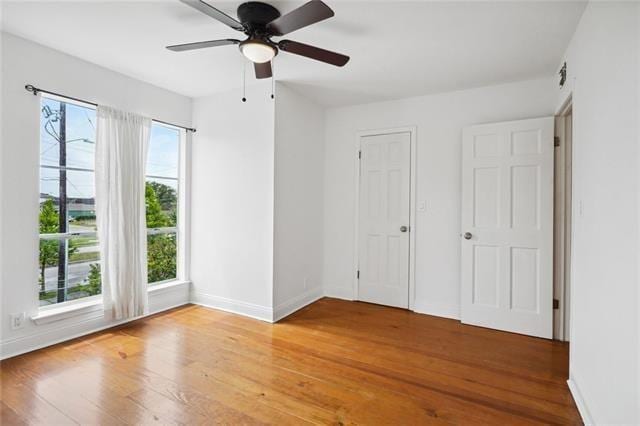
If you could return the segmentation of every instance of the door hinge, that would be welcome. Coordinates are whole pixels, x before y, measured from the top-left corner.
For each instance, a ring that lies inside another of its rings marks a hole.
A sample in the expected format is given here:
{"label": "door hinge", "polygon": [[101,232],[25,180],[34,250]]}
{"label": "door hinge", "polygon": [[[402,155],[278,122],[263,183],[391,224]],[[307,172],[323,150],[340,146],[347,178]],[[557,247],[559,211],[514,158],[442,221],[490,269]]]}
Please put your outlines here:
{"label": "door hinge", "polygon": [[361,150],[359,150],[358,155],[358,159],[361,159],[361,152],[362,154]]}
{"label": "door hinge", "polygon": [[556,136],[554,138],[554,145],[555,147],[559,147],[560,145],[560,137]]}
{"label": "door hinge", "polygon": [[557,299],[553,299],[553,307],[554,311],[555,309],[559,309],[559,300]]}
{"label": "door hinge", "polygon": [[357,274],[357,278],[358,280],[360,276],[360,272],[358,269]]}

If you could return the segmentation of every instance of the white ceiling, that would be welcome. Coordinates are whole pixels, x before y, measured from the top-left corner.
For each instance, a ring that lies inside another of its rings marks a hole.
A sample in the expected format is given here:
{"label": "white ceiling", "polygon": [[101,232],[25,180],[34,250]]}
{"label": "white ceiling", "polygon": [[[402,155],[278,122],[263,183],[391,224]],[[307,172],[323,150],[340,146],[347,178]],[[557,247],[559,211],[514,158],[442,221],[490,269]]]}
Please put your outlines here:
{"label": "white ceiling", "polygon": [[[553,75],[585,6],[585,2],[569,1],[488,2],[364,1],[325,0],[337,14],[331,19],[297,31],[285,37],[350,55],[352,59],[343,69],[281,52],[274,64],[276,77],[325,105],[345,105],[455,90]],[[242,57],[236,46],[230,46],[178,53],[167,51],[165,45],[222,38],[241,38],[241,34],[177,1],[45,2],[8,2],[4,1],[4,30],[125,74],[191,97],[199,97],[241,86]],[[239,2],[208,0],[215,6],[233,16]],[[284,14],[304,2],[274,1],[274,5]]]}

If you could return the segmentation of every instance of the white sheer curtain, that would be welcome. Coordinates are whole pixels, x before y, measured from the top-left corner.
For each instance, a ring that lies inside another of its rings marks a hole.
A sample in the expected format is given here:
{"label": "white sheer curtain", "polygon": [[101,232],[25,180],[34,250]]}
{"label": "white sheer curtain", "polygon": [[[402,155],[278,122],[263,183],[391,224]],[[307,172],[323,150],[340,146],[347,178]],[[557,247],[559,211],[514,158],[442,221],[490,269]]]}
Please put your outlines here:
{"label": "white sheer curtain", "polygon": [[103,297],[106,310],[111,310],[114,319],[132,318],[146,313],[148,304],[147,287],[147,250],[145,206],[145,166],[150,135],[151,119],[107,107],[97,106],[97,129],[95,174],[96,186],[96,215],[102,268],[101,272]]}

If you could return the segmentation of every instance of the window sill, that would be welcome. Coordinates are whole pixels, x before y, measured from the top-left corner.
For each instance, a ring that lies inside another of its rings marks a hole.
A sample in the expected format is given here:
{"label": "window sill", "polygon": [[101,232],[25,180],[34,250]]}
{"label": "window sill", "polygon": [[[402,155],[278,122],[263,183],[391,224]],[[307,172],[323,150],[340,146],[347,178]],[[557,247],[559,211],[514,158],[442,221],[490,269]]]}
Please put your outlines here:
{"label": "window sill", "polygon": [[102,316],[103,306],[102,298],[96,298],[91,300],[82,302],[75,303],[64,306],[40,310],[37,315],[31,317],[32,321],[37,325],[42,325],[89,313],[101,312],[99,316]]}
{"label": "window sill", "polygon": [[[97,297],[90,300],[69,304],[64,306],[42,309],[35,315],[30,318],[36,325],[42,325],[82,315],[100,312],[93,317],[103,316],[103,301],[101,297]],[[148,291],[149,295],[158,294],[170,291],[177,287],[190,285],[190,281],[178,280],[173,280],[148,287]]]}
{"label": "window sill", "polygon": [[174,280],[165,282],[149,286],[148,292],[150,295],[155,293],[159,293],[163,292],[168,291],[176,287],[183,286],[189,286],[191,282],[187,280],[188,281],[182,280]]}

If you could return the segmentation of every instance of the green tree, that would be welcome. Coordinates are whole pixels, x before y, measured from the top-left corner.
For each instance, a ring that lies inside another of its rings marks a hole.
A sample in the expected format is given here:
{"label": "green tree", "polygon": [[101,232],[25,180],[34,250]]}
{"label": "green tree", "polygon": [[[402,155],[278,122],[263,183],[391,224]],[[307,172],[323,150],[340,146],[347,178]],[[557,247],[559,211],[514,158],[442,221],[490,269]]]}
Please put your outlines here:
{"label": "green tree", "polygon": [[160,203],[162,210],[166,212],[175,210],[176,206],[177,196],[175,189],[167,185],[157,182],[147,182],[153,189]]}
{"label": "green tree", "polygon": [[172,279],[176,277],[176,255],[177,255],[175,234],[163,234],[159,235],[152,235],[148,237],[148,282],[151,283]]}
{"label": "green tree", "polygon": [[[47,266],[53,266],[57,264],[58,258],[58,252],[59,244],[57,240],[40,240],[39,260],[40,270],[40,277],[39,279],[42,293],[45,289],[45,270]],[[59,220],[59,216],[52,199],[47,199],[41,206],[39,217],[39,234],[54,233],[58,232]]]}
{"label": "green tree", "polygon": [[[171,279],[176,277],[176,259],[177,251],[175,234],[161,234],[157,235],[150,235],[148,238],[147,250],[148,266],[148,281],[151,283]],[[165,185],[151,182],[147,182],[145,189],[146,219],[148,228],[155,228],[166,227],[175,225],[175,215],[171,213],[167,214],[163,211],[156,189],[163,187],[170,188]],[[175,190],[172,195],[175,196]],[[171,218],[172,214],[174,219]]]}
{"label": "green tree", "polygon": [[[40,273],[39,282],[41,287],[41,291],[45,292],[45,273],[46,267],[55,266],[58,264],[59,249],[59,240],[44,240],[40,239],[39,258]],[[59,232],[59,215],[51,198],[42,203],[39,216],[39,230],[40,234],[49,234]],[[69,257],[77,251],[78,249],[74,240],[69,240],[67,251]]]}
{"label": "green tree", "polygon": [[90,271],[85,283],[75,286],[69,289],[69,293],[76,296],[71,298],[77,298],[76,293],[82,293],[79,297],[93,296],[94,295],[101,294],[101,279],[100,264],[90,264]]}
{"label": "green tree", "polygon": [[90,264],[90,271],[87,280],[87,284],[80,285],[82,291],[84,291],[90,295],[96,295],[101,293],[101,271],[99,262],[94,264]]}
{"label": "green tree", "polygon": [[90,264],[90,272],[88,278],[88,285],[96,289],[95,293],[91,294],[99,294],[101,287],[101,275],[100,264]]}
{"label": "green tree", "polygon": [[147,228],[157,228],[169,226],[169,218],[163,212],[154,188],[148,181],[145,186],[146,221],[147,225]]}

